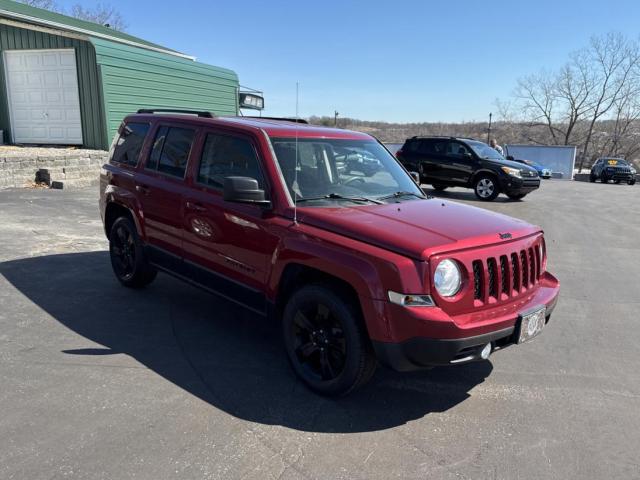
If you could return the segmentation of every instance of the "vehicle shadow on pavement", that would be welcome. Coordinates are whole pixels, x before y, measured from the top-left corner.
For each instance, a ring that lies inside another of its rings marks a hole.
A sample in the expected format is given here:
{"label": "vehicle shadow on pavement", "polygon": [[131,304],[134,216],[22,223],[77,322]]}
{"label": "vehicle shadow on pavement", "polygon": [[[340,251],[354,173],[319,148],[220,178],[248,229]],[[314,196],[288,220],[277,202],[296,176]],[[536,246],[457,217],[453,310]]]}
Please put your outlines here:
{"label": "vehicle shadow on pavement", "polygon": [[[490,362],[401,374],[381,368],[368,386],[347,398],[335,400],[320,397],[307,390],[291,371],[282,348],[277,324],[165,275],[159,275],[155,282],[144,290],[130,290],[121,286],[112,274],[107,251],[33,257],[0,263],[0,272],[17,290],[59,322],[77,334],[77,348],[64,350],[63,355],[84,355],[89,363],[92,356],[102,356],[95,362],[105,363],[104,355],[125,354],[177,386],[235,417],[262,424],[279,425],[303,431],[348,433],[388,429],[425,416],[432,412],[443,412],[464,401],[473,387],[483,382],[493,369]],[[4,312],[11,318],[10,307]],[[75,386],[82,388],[81,380]]]}
{"label": "vehicle shadow on pavement", "polygon": [[[438,198],[453,200],[461,200],[473,202],[481,205],[491,203],[479,199],[475,194],[472,189],[468,189],[462,190],[462,189],[438,191],[428,186],[423,185],[421,188],[425,194]],[[497,203],[514,203],[519,201],[517,200],[512,200],[500,193],[492,202]]]}

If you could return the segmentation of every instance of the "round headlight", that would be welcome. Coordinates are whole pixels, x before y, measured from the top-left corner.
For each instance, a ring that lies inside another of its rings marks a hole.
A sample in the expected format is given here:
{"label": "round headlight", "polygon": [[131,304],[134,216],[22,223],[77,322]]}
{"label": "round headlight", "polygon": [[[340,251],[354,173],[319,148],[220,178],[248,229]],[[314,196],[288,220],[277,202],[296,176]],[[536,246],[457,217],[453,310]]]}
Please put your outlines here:
{"label": "round headlight", "polygon": [[450,297],[455,295],[459,291],[461,284],[461,274],[456,262],[448,259],[445,259],[438,264],[434,274],[434,284],[437,291],[442,297]]}

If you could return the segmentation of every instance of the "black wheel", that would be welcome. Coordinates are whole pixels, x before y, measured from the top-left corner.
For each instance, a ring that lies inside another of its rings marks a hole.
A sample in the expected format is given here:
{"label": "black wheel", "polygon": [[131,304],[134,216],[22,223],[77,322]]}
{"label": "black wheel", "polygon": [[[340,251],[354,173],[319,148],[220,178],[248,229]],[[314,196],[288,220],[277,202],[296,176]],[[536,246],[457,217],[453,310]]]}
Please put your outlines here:
{"label": "black wheel", "polygon": [[598,178],[592,173],[591,172],[589,179],[589,180],[591,183],[595,183],[596,182],[596,178]]}
{"label": "black wheel", "polygon": [[474,186],[474,192],[478,198],[484,201],[492,201],[498,196],[499,192],[499,187],[496,178],[490,175],[482,174],[475,179]]}
{"label": "black wheel", "polygon": [[608,179],[606,175],[602,174],[600,178],[601,182],[604,184],[608,183]]}
{"label": "black wheel", "polygon": [[526,195],[527,194],[515,194],[511,195],[507,194],[508,198],[515,201],[523,199]]}
{"label": "black wheel", "polygon": [[636,183],[636,179],[631,179],[633,180],[629,180],[628,183],[630,185],[634,185]]}
{"label": "black wheel", "polygon": [[447,186],[438,184],[434,184],[433,187],[436,191],[442,191],[446,190]]}
{"label": "black wheel", "polygon": [[320,394],[330,396],[344,396],[367,383],[375,371],[376,359],[357,306],[331,290],[321,285],[310,285],[300,289],[293,294],[285,308],[283,318],[283,332],[285,347],[290,361],[295,372],[308,387]]}
{"label": "black wheel", "polygon": [[158,271],[147,262],[145,255],[134,224],[129,218],[121,217],[114,222],[109,236],[110,244],[110,255],[112,267],[115,274],[119,281],[124,285],[131,288],[141,288],[152,282]]}
{"label": "black wheel", "polygon": [[616,184],[620,184],[621,182],[621,180],[614,180],[615,185]]}

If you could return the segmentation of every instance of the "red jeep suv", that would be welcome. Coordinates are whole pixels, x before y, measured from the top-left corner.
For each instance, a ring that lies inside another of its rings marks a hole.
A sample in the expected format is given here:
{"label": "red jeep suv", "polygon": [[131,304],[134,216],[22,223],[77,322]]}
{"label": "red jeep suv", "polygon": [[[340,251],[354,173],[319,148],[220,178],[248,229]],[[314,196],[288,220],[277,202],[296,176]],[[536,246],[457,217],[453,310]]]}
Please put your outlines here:
{"label": "red jeep suv", "polygon": [[545,242],[540,228],[506,216],[449,201],[427,197],[404,168],[382,144],[366,134],[271,119],[215,117],[207,112],[164,112],[143,110],[124,119],[112,147],[110,157],[101,174],[100,206],[115,276],[126,287],[139,288],[149,284],[161,270],[279,322],[290,363],[299,377],[313,390],[324,395],[345,395],[370,380],[378,362],[401,371],[487,359],[492,352],[508,345],[525,342],[538,334],[548,322],[558,296],[559,282],[547,271]]}

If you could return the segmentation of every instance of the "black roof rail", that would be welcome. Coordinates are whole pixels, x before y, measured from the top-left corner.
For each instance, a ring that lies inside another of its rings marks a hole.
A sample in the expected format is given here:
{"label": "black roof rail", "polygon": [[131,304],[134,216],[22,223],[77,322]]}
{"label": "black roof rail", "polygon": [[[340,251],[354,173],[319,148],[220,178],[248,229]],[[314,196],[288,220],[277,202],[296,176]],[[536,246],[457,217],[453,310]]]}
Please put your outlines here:
{"label": "black roof rail", "polygon": [[284,121],[297,123],[304,124],[308,124],[309,122],[307,120],[298,118],[280,117],[275,117],[255,116],[242,116],[242,118],[247,118],[260,119],[276,121]]}
{"label": "black roof rail", "polygon": [[201,111],[178,109],[162,108],[152,109],[140,109],[136,112],[139,114],[144,114],[167,113],[174,113],[183,114],[196,115],[203,118],[213,118],[214,116],[211,112],[207,111]]}

